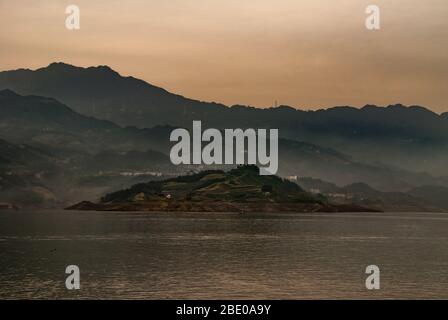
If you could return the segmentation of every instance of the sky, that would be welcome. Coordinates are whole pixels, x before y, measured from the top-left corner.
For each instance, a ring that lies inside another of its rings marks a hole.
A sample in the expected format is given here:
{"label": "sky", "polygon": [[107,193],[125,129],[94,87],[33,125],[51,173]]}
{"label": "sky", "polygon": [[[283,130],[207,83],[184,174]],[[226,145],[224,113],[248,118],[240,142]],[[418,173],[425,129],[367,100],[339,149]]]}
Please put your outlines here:
{"label": "sky", "polygon": [[[448,2],[444,0],[252,0],[74,0],[0,0],[0,70],[23,68],[36,69],[58,61],[80,66],[108,65],[124,76],[131,75],[168,90],[195,99],[220,102],[228,105],[239,104],[266,107],[281,104],[303,109],[317,109],[340,105],[362,106],[366,104],[386,105],[398,103],[425,106],[437,112],[448,112]],[[378,5],[381,15],[381,30],[371,31],[365,27],[366,7],[370,4]],[[66,7],[74,3],[80,7],[80,30],[69,30],[65,27]]]}

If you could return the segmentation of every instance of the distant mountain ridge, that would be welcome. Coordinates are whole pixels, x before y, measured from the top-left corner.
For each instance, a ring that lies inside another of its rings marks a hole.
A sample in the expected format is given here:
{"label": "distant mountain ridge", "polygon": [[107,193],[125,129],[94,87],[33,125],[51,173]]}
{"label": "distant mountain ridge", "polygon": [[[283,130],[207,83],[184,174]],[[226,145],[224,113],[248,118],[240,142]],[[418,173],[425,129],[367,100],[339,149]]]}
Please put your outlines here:
{"label": "distant mountain ridge", "polygon": [[[24,96],[7,89],[0,91],[0,199],[19,205],[23,203],[31,205],[49,203],[56,206],[77,199],[94,200],[105,193],[124,188],[133,183],[160,179],[163,175],[172,176],[205,169],[192,166],[188,167],[176,167],[171,164],[168,155],[170,147],[169,136],[174,127],[164,126],[142,129],[131,127],[122,127],[110,121],[102,120],[80,114],[53,98],[37,96]],[[448,184],[448,179],[439,178],[423,173],[414,173],[403,170],[359,162],[351,157],[332,148],[325,148],[306,142],[281,138],[279,142],[279,168],[282,175],[308,176],[321,179],[341,185],[363,182],[383,191],[405,190],[426,185],[437,189],[441,199]],[[420,189],[425,198],[430,198],[431,194],[430,189]]]}
{"label": "distant mountain ridge", "polygon": [[[48,66],[36,70],[22,69],[11,71],[0,72],[0,89],[10,89],[20,94],[52,97],[68,105],[76,111],[83,114],[101,119],[110,120],[121,125],[133,125],[141,127],[149,127],[166,124],[175,125],[182,125],[182,121],[175,121],[180,116],[201,110],[207,114],[210,105],[217,109],[225,107],[222,105],[202,102],[177,95],[133,77],[123,77],[109,67],[105,66],[82,68],[63,63],[52,63]],[[151,121],[151,117],[157,119],[157,121]]]}
{"label": "distant mountain ridge", "polygon": [[448,188],[439,186],[423,186],[406,190],[406,192],[381,192],[364,183],[356,183],[347,185],[343,187],[339,187],[334,184],[318,179],[308,178],[301,178],[296,182],[309,192],[321,194],[334,203],[345,204],[349,203],[374,208],[383,211],[401,212],[418,211],[446,212],[448,209],[448,201],[446,200],[448,195]]}
{"label": "distant mountain ridge", "polygon": [[[191,118],[198,120],[203,116],[213,116],[213,112],[224,113],[230,111],[249,114],[256,112],[264,115],[260,122],[264,122],[274,114],[277,116],[270,120],[277,122],[284,116],[298,115],[302,116],[316,114],[322,121],[329,120],[343,121],[343,118],[349,115],[361,117],[365,113],[371,115],[382,115],[386,112],[398,112],[400,116],[411,116],[404,120],[408,124],[412,124],[413,119],[410,114],[422,116],[428,120],[447,120],[448,112],[441,115],[437,114],[422,106],[405,106],[398,104],[381,107],[373,105],[367,105],[361,108],[346,106],[339,106],[313,111],[304,111],[283,105],[273,108],[262,109],[248,106],[236,105],[230,107],[223,104],[212,102],[205,102],[187,98],[133,77],[124,77],[107,66],[100,66],[83,68],[60,62],[56,62],[37,70],[21,69],[0,72],[0,89],[10,89],[20,94],[52,97],[68,105],[76,111],[86,115],[94,116],[101,119],[107,119],[124,126],[131,126],[150,127],[156,125],[161,125],[164,120],[166,124],[184,126],[190,123],[190,113],[195,114],[196,118]],[[152,123],[150,118],[145,120],[145,116],[158,111],[156,122]],[[175,115],[183,115],[188,119],[176,119]],[[369,134],[367,130],[358,133]],[[170,115],[167,111],[176,112]],[[349,135],[350,131],[342,131]],[[131,120],[132,115],[137,118]],[[125,118],[120,117],[124,114]]]}
{"label": "distant mountain ridge", "polygon": [[306,142],[337,150],[363,162],[373,164],[379,163],[417,172],[427,172],[437,175],[448,175],[448,113],[439,115],[421,106],[406,107],[400,104],[396,104],[384,107],[369,105],[359,108],[345,106],[313,111],[303,111],[286,106],[264,109],[238,105],[230,107],[217,103],[200,101],[186,98],[132,77],[123,77],[109,67],[103,66],[83,68],[61,63],[53,63],[46,67],[35,70],[22,69],[0,72],[0,89],[10,89],[21,94],[46,96],[55,98],[81,114],[111,121],[123,126],[136,126],[142,128],[162,125],[189,127],[193,120],[202,120],[203,127],[226,128],[278,128],[282,138]]}
{"label": "distant mountain ridge", "polygon": [[[17,144],[25,143],[32,144],[40,149],[50,151],[59,156],[65,164],[90,173],[92,170],[105,171],[118,168],[140,170],[146,166],[148,169],[163,165],[172,172],[173,167],[168,157],[170,146],[169,136],[174,127],[159,127],[144,129],[129,127],[123,128],[112,122],[81,115],[54,99],[36,96],[21,96],[9,90],[2,90],[0,94],[0,137]],[[345,154],[331,148],[323,148],[308,142],[279,139],[279,166],[281,175],[292,175],[311,176],[324,179],[342,185],[357,182],[365,182],[383,190],[399,190],[424,184],[446,184],[444,181],[423,173],[414,173],[360,162]]]}

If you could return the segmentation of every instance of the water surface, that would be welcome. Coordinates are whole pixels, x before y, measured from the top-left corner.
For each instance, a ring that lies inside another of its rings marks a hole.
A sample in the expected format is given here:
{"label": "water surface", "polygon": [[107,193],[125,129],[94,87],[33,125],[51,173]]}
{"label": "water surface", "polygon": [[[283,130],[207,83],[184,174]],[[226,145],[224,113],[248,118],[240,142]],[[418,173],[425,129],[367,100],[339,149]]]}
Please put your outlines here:
{"label": "water surface", "polygon": [[[448,298],[448,214],[428,213],[245,214],[137,213],[51,211],[0,211],[0,299],[20,298],[43,299],[51,298],[152,299],[287,299],[320,298]],[[65,267],[72,264],[78,265],[81,271],[81,290],[70,291],[65,288]],[[365,267],[374,264],[381,268],[381,290],[372,291],[365,289]]]}

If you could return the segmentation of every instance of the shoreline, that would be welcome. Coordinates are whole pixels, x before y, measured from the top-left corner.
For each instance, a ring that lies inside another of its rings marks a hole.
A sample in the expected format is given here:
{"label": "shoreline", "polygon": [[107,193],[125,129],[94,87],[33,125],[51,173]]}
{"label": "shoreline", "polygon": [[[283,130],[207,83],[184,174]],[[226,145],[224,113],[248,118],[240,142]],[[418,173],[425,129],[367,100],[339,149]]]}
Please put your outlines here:
{"label": "shoreline", "polygon": [[383,212],[383,211],[355,205],[341,205],[308,203],[276,203],[266,202],[258,203],[208,202],[176,201],[157,201],[141,202],[119,203],[96,203],[84,201],[63,209],[66,210],[94,211],[110,211],[133,212],[175,212],[198,213],[204,212],[215,213],[236,213],[240,214],[257,212],[274,213],[282,213],[286,212],[295,213],[305,213],[322,212],[326,213],[339,212]]}

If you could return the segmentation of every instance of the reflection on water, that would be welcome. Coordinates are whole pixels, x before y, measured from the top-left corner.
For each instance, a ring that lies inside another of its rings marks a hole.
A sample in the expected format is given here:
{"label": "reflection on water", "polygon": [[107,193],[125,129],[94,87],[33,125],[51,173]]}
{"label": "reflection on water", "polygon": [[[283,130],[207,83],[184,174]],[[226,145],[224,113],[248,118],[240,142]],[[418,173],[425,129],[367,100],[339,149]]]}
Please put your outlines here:
{"label": "reflection on water", "polygon": [[[448,298],[448,214],[409,213],[291,214],[251,214],[243,215],[227,214],[107,213],[52,211],[0,211],[0,298],[89,298],[160,299],[166,298],[187,299],[237,299],[364,298]],[[377,291],[365,290],[365,267],[372,264],[378,265],[381,270],[381,289]],[[65,288],[65,267],[71,264],[78,265],[81,271],[81,290],[69,291]]]}

